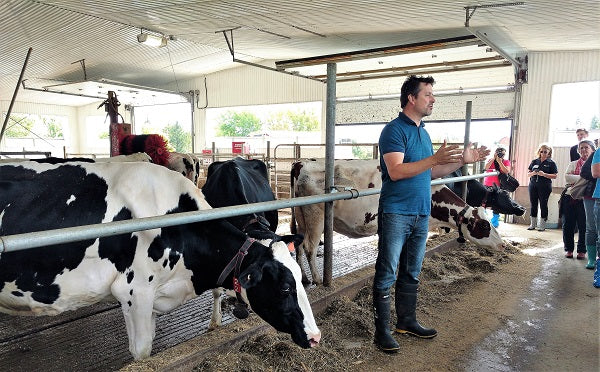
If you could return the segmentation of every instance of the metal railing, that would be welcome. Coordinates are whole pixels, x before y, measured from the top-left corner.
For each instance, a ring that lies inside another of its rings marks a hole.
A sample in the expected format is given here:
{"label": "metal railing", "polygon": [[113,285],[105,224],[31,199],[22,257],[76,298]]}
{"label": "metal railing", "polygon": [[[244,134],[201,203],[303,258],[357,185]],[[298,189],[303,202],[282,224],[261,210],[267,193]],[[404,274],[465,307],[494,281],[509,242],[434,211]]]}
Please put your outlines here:
{"label": "metal railing", "polygon": [[[247,214],[319,203],[347,199],[352,199],[381,193],[379,189],[353,190],[342,191],[326,194],[242,205],[166,215],[80,226],[27,233],[11,235],[0,236],[0,255],[5,252],[10,252],[51,245],[60,244],[146,230],[177,225],[186,224],[236,216]],[[498,174],[498,172],[489,172],[481,174],[433,180],[430,185],[435,185],[470,180]]]}
{"label": "metal railing", "polygon": [[2,151],[1,153],[0,151],[0,156],[4,156],[8,158],[10,158],[10,156],[22,156],[24,159],[26,155],[31,155],[49,157],[51,156],[51,152],[35,151],[20,151],[16,152],[10,151]]}

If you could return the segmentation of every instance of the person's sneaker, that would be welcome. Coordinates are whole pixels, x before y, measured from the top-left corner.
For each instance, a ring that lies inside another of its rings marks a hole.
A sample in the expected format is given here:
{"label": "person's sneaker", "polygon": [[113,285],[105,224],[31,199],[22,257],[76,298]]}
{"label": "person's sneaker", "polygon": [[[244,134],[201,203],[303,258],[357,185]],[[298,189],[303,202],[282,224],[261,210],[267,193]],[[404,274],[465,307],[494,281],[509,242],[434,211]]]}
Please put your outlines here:
{"label": "person's sneaker", "polygon": [[576,259],[581,260],[585,259],[586,258],[586,254],[581,252],[579,253],[577,253]]}
{"label": "person's sneaker", "polygon": [[566,251],[565,257],[568,258],[573,258],[573,252],[571,251]]}

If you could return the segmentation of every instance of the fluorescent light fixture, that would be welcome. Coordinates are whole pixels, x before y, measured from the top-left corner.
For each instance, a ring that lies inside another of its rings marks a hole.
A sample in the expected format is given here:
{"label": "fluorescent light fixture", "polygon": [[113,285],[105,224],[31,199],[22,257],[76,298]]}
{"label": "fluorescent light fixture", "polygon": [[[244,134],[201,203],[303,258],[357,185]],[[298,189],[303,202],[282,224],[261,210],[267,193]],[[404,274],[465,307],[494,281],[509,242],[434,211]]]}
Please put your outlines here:
{"label": "fluorescent light fixture", "polygon": [[137,37],[138,42],[141,43],[151,46],[156,47],[163,47],[167,45],[167,38],[164,36],[158,36],[150,34],[145,33],[141,32],[143,33],[138,34]]}

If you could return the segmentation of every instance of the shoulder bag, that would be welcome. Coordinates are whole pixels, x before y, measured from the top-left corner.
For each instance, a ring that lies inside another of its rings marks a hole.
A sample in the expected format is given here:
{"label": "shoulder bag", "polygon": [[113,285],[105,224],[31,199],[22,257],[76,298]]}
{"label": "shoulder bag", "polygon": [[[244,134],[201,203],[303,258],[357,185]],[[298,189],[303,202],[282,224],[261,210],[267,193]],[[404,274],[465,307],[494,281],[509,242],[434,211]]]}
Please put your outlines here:
{"label": "shoulder bag", "polygon": [[568,187],[565,193],[567,195],[571,196],[572,199],[582,199],[585,194],[589,181],[581,176],[573,185]]}
{"label": "shoulder bag", "polygon": [[517,179],[513,177],[509,174],[502,173],[500,170],[499,165],[496,161],[494,161],[494,165],[496,169],[499,173],[498,178],[500,182],[500,188],[510,192],[514,192],[520,185]]}

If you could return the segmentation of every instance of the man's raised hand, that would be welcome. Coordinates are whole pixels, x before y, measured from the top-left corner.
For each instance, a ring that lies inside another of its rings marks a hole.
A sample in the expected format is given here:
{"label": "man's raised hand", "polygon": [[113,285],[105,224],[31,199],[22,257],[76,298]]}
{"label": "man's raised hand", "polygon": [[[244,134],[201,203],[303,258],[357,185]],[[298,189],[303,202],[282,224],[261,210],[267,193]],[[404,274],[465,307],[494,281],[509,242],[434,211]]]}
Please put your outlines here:
{"label": "man's raised hand", "polygon": [[438,149],[434,155],[435,160],[437,165],[461,162],[464,155],[460,154],[464,151],[461,151],[458,145],[448,145],[445,139],[442,146]]}
{"label": "man's raised hand", "polygon": [[486,146],[482,146],[478,148],[473,148],[473,144],[469,143],[465,148],[463,152],[463,159],[464,163],[473,163],[479,161],[485,160],[488,155],[490,154],[490,150]]}

